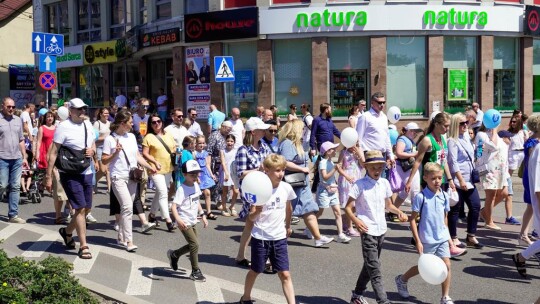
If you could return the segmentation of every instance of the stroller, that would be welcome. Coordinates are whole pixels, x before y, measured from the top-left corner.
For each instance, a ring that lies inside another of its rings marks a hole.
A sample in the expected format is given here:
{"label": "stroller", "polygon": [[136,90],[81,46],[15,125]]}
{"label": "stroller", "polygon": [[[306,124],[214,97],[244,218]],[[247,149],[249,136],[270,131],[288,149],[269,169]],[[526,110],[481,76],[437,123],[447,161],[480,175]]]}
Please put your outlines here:
{"label": "stroller", "polygon": [[44,192],[43,180],[46,173],[46,169],[37,169],[35,166],[34,169],[23,169],[23,174],[31,174],[31,179],[30,186],[27,193],[27,198],[34,204],[41,203],[41,199]]}

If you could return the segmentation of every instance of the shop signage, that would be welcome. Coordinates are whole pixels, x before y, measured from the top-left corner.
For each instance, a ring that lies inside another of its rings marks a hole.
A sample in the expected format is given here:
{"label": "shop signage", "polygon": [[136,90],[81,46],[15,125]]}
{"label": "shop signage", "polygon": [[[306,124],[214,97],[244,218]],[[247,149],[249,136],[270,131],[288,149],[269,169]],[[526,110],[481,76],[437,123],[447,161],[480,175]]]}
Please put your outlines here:
{"label": "shop signage", "polygon": [[258,7],[248,7],[250,8],[235,9],[222,11],[185,15],[184,19],[185,25],[185,39],[186,43],[209,41],[234,39],[249,38],[253,38],[258,36]]}
{"label": "shop signage", "polygon": [[164,30],[148,33],[142,34],[140,37],[140,45],[143,47],[147,47],[158,46],[168,44],[175,43],[180,41],[180,33],[179,28],[170,29]]}
{"label": "shop signage", "polygon": [[208,119],[210,100],[210,88],[211,90],[210,81],[210,50],[208,46],[199,46],[197,47],[186,47],[185,50],[185,74],[187,108],[195,108],[198,113],[198,119]]}
{"label": "shop signage", "polygon": [[[517,6],[488,6],[457,5],[453,6],[445,5],[409,5],[398,4],[394,5],[370,6],[340,6],[326,8],[322,7],[312,7],[277,9],[261,9],[259,15],[260,35],[305,33],[318,32],[351,32],[360,31],[364,32],[377,31],[416,31],[424,33],[426,31],[472,31],[521,33],[523,28],[523,7]],[[505,22],[493,22],[496,20],[505,20]]]}
{"label": "shop signage", "polygon": [[527,5],[525,11],[524,26],[523,24],[524,30],[524,35],[540,36],[540,7]]}
{"label": "shop signage", "polygon": [[447,100],[451,101],[464,100],[468,99],[468,69],[448,69],[447,79],[448,81],[448,93]]}
{"label": "shop signage", "polygon": [[8,69],[9,71],[9,80],[10,90],[35,90],[34,71],[34,65],[12,65],[10,64]]}
{"label": "shop signage", "polygon": [[126,51],[126,41],[122,39],[110,41],[90,44],[84,46],[84,65],[96,64],[111,63],[116,62],[120,58],[124,58]]}
{"label": "shop signage", "polygon": [[83,45],[78,45],[76,46],[66,47],[64,50],[64,55],[60,56],[57,56],[57,69],[72,67],[76,67],[83,66]]}

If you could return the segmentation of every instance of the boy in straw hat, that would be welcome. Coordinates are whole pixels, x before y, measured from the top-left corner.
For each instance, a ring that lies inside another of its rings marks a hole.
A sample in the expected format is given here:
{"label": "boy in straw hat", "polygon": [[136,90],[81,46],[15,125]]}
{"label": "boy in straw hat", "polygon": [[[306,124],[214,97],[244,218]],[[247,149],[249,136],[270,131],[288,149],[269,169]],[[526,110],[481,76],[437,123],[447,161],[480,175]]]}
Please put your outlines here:
{"label": "boy in straw hat", "polygon": [[[362,248],[364,264],[357,281],[355,289],[352,293],[351,303],[358,304],[365,304],[369,302],[362,296],[367,287],[370,280],[376,297],[377,303],[390,303],[384,290],[379,258],[382,249],[382,245],[387,228],[385,213],[385,208],[392,213],[397,214],[400,221],[404,222],[408,220],[407,216],[404,213],[394,206],[391,200],[392,192],[388,180],[381,178],[382,173],[386,165],[386,160],[381,151],[367,151],[365,155],[365,166],[367,173],[363,178],[356,181],[350,189],[348,202],[345,208],[345,212],[361,233]],[[356,210],[356,215],[353,211],[354,207]]]}

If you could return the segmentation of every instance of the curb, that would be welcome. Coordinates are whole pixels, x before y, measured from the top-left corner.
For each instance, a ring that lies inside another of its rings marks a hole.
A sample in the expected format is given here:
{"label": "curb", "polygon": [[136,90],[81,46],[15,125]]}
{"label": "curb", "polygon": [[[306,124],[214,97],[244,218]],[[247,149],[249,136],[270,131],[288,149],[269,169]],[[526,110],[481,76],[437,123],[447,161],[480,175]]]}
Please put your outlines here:
{"label": "curb", "polygon": [[81,285],[95,293],[96,293],[106,298],[127,304],[152,304],[152,303],[133,296],[131,296],[103,285],[94,282],[76,275],[75,276]]}

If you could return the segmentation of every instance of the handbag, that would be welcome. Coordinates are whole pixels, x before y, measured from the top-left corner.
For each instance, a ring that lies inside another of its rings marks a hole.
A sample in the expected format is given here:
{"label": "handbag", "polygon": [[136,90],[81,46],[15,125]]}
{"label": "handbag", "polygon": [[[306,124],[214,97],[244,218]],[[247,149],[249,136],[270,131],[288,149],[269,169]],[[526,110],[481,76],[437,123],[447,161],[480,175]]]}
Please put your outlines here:
{"label": "handbag", "polygon": [[141,182],[143,179],[143,177],[144,169],[143,169],[138,165],[135,167],[131,168],[130,162],[124,149],[122,149],[122,151],[126,160],[128,167],[130,167],[129,176],[129,180],[137,182]]}
{"label": "handbag", "polygon": [[392,192],[395,193],[399,192],[404,189],[404,185],[403,180],[400,174],[399,175],[397,171],[395,166],[390,169],[389,176],[389,181]]}
{"label": "handbag", "polygon": [[[400,165],[404,173],[410,170],[411,170],[414,164],[414,158],[407,158],[405,159],[398,159],[397,163]],[[411,140],[406,137],[402,135],[397,138],[404,137],[406,138],[410,141]],[[411,162],[410,160],[412,159],[413,161]],[[411,142],[412,144],[412,141]]]}
{"label": "handbag", "polygon": [[161,138],[160,136],[154,135],[161,143],[165,148],[168,153],[170,154],[171,162],[171,164],[174,168],[177,164],[176,155],[176,153],[172,153],[169,148]]}
{"label": "handbag", "polygon": [[[471,157],[468,152],[459,141],[460,140],[456,140],[456,141],[465,151],[473,168],[471,172],[471,176],[470,179],[471,183],[475,184],[480,182],[480,173],[475,166],[474,162],[473,162]],[[484,175],[488,173],[487,170],[486,170]]]}
{"label": "handbag", "polygon": [[83,122],[84,127],[85,131],[85,137],[84,141],[85,145],[85,148],[81,150],[76,150],[62,145],[58,150],[57,159],[56,157],[55,165],[58,169],[66,173],[71,174],[82,174],[90,165],[90,158],[85,156],[87,147],[87,136],[88,138],[86,123]]}
{"label": "handbag", "polygon": [[295,172],[293,173],[285,174],[283,180],[294,188],[298,188],[307,186],[306,179],[306,173],[300,172]]}

